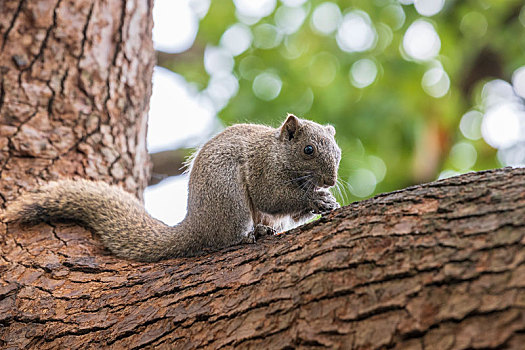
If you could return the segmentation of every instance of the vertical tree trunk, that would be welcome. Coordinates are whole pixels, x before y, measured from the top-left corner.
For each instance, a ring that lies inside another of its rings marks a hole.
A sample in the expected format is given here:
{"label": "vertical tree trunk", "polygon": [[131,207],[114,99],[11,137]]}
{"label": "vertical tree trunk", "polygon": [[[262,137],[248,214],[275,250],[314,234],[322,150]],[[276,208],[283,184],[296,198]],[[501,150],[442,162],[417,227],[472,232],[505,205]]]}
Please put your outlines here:
{"label": "vertical tree trunk", "polygon": [[107,182],[119,183],[127,190],[140,196],[147,183],[149,168],[145,139],[148,106],[151,89],[151,79],[154,57],[151,35],[152,26],[151,1],[67,0],[0,0],[0,118],[0,204],[18,195],[22,188],[32,188],[38,183],[62,177],[101,179]]}

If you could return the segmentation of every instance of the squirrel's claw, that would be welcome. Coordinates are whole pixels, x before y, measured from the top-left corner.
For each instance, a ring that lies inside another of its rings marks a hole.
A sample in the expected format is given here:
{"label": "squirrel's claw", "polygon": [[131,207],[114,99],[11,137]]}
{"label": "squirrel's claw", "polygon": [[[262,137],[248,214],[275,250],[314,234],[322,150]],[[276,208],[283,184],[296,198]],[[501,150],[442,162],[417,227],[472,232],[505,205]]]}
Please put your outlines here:
{"label": "squirrel's claw", "polygon": [[340,207],[335,198],[330,192],[326,191],[318,191],[316,197],[313,201],[313,213],[318,214],[322,214],[336,209]]}

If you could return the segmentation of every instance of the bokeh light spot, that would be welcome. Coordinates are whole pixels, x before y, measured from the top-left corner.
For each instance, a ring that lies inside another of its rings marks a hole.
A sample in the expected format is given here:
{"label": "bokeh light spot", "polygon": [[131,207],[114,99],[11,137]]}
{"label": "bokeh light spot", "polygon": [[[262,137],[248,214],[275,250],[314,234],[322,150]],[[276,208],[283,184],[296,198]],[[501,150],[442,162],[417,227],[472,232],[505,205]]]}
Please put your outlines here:
{"label": "bokeh light spot", "polygon": [[287,6],[291,7],[295,7],[300,6],[306,2],[306,0],[281,0],[281,2]]}
{"label": "bokeh light spot", "polygon": [[401,28],[405,21],[406,17],[405,13],[403,9],[400,5],[396,4],[392,4],[385,7],[381,12],[381,16],[384,22],[390,26],[393,30],[397,30]]}
{"label": "bokeh light spot", "polygon": [[307,88],[301,96],[291,105],[291,109],[289,109],[299,114],[304,114],[308,112],[311,108],[314,100],[314,96],[313,92],[311,88]]}
{"label": "bokeh light spot", "polygon": [[309,66],[310,70],[310,77],[311,81],[314,85],[321,86],[325,86],[331,83],[334,79],[336,75],[339,64],[338,60],[335,56],[331,54],[326,52],[322,52],[313,57]]}
{"label": "bokeh light spot", "polygon": [[263,100],[268,101],[275,99],[280,93],[282,86],[282,82],[278,75],[269,72],[265,72],[260,74],[254,79],[252,87],[254,94],[259,98]]}
{"label": "bokeh light spot", "polygon": [[189,4],[189,5],[198,18],[201,19],[206,15],[209,9],[211,2],[211,0],[191,0]]}
{"label": "bokeh light spot", "polygon": [[497,153],[497,157],[500,163],[504,166],[525,167],[525,142],[521,142],[507,148],[499,149]]}
{"label": "bokeh light spot", "polygon": [[237,78],[229,72],[223,72],[216,74],[212,75],[207,87],[203,92],[212,100],[216,110],[220,110],[224,108],[229,101],[229,99],[236,95],[239,87]]}
{"label": "bokeh light spot", "polygon": [[242,24],[238,23],[229,27],[223,34],[220,40],[220,45],[227,49],[228,49],[233,56],[237,56],[247,50],[251,45],[252,39],[252,35],[249,28]]}
{"label": "bokeh light spot", "polygon": [[251,55],[242,59],[239,64],[239,71],[242,78],[249,80],[253,80],[257,75],[263,71],[265,65],[263,60],[256,56]]}
{"label": "bokeh light spot", "polygon": [[512,76],[512,83],[516,94],[523,98],[525,98],[525,66],[523,66],[515,70]]}
{"label": "bokeh light spot", "polygon": [[445,169],[439,174],[438,179],[439,180],[449,178],[455,176],[460,175],[460,173],[454,170],[449,169]]}
{"label": "bokeh light spot", "polygon": [[484,15],[476,11],[472,11],[464,15],[460,23],[460,30],[464,35],[469,37],[480,38],[485,35],[487,30],[488,26],[487,20]]}
{"label": "bokeh light spot", "polygon": [[312,28],[316,31],[322,34],[326,35],[330,34],[336,30],[342,18],[342,15],[338,5],[332,2],[324,2],[315,8],[312,16],[311,23]]}
{"label": "bokeh light spot", "polygon": [[440,67],[434,67],[427,70],[423,76],[422,81],[422,86],[424,91],[429,95],[433,97],[438,98],[442,97],[449,91],[450,85],[450,80],[446,72]]}
{"label": "bokeh light spot", "polygon": [[471,140],[477,140],[481,138],[481,126],[483,118],[483,114],[475,109],[464,114],[461,119],[460,124],[460,129],[463,135],[467,138]]}
{"label": "bokeh light spot", "polygon": [[275,21],[278,27],[282,33],[287,34],[291,34],[296,32],[300,28],[304,21],[306,17],[306,11],[301,7],[294,7],[282,6],[275,12]]}
{"label": "bokeh light spot", "polygon": [[237,10],[241,16],[256,18],[261,18],[270,15],[273,11],[276,5],[276,0],[259,0],[255,1],[251,0],[233,0]]}
{"label": "bokeh light spot", "polygon": [[[191,8],[188,0],[182,1],[160,0],[156,0],[155,5],[152,12],[153,18],[155,24],[153,28],[153,40],[155,49],[166,52],[173,53],[183,52],[191,47],[195,39],[199,25],[198,18],[195,13]],[[178,35],[172,35],[175,31]]]}
{"label": "bokeh light spot", "polygon": [[204,66],[207,73],[211,75],[219,73],[227,72],[231,72],[234,65],[234,61],[231,53],[227,50],[221,47],[207,46],[204,52]]}
{"label": "bokeh light spot", "polygon": [[339,28],[336,37],[338,45],[343,51],[350,52],[360,52],[372,49],[375,45],[377,40],[377,34],[367,13],[359,10],[354,10],[345,15]]}
{"label": "bokeh light spot", "polygon": [[374,61],[367,59],[362,59],[355,62],[352,66],[350,70],[350,79],[353,85],[359,88],[363,88],[368,86],[374,82],[377,76],[378,69]]}
{"label": "bokeh light spot", "polygon": [[414,3],[415,8],[417,12],[421,15],[426,16],[431,16],[435,15],[441,11],[444,5],[445,1],[446,0],[415,0]]}
{"label": "bokeh light spot", "polygon": [[361,168],[356,170],[350,175],[349,180],[349,189],[352,194],[356,196],[361,198],[369,196],[374,192],[377,182],[376,178],[373,172],[365,168]]}
{"label": "bokeh light spot", "polygon": [[376,182],[379,183],[384,179],[386,175],[387,169],[385,162],[379,157],[377,156],[372,155],[368,156],[368,163],[372,172],[373,172],[376,179]]}
{"label": "bokeh light spot", "polygon": [[403,48],[408,55],[414,59],[419,60],[428,60],[436,56],[439,52],[441,45],[440,39],[432,24],[424,20],[417,20],[410,25],[405,34],[403,40]]}
{"label": "bokeh light spot", "polygon": [[280,44],[282,40],[282,35],[278,28],[274,26],[267,23],[258,25],[254,29],[254,44],[257,48],[266,49],[270,49],[274,48]]}
{"label": "bokeh light spot", "polygon": [[[203,129],[203,125],[208,125],[212,122],[215,112],[209,103],[198,103],[196,93],[190,89],[190,84],[185,81],[183,77],[167,69],[160,67],[155,67],[153,74],[153,85],[149,111],[148,116],[148,126],[147,135],[148,151],[153,152],[157,152],[178,147],[184,139],[193,138],[206,133]],[[177,116],[191,116],[192,122],[188,123],[181,122],[181,118]]]}
{"label": "bokeh light spot", "polygon": [[477,157],[477,153],[473,145],[467,142],[459,142],[453,146],[450,152],[450,160],[453,166],[457,169],[464,171],[469,169],[475,164]]}
{"label": "bokeh light spot", "polygon": [[310,41],[303,36],[295,34],[287,35],[284,40],[284,50],[281,51],[281,54],[286,58],[290,60],[296,59],[306,52],[307,52],[310,45]]}
{"label": "bokeh light spot", "polygon": [[511,103],[502,103],[489,108],[486,112],[482,124],[482,133],[483,137],[488,144],[495,148],[501,148],[510,147],[518,141],[520,137],[520,119],[524,119],[523,111],[520,111],[516,105]]}
{"label": "bokeh light spot", "polygon": [[483,103],[487,109],[500,104],[515,101],[516,97],[512,85],[505,81],[500,79],[496,79],[486,83],[483,87],[481,95],[482,95]]}
{"label": "bokeh light spot", "polygon": [[376,52],[381,52],[385,50],[392,42],[394,35],[391,28],[387,25],[383,23],[379,23],[376,27],[376,28],[378,35],[378,39],[376,48]]}

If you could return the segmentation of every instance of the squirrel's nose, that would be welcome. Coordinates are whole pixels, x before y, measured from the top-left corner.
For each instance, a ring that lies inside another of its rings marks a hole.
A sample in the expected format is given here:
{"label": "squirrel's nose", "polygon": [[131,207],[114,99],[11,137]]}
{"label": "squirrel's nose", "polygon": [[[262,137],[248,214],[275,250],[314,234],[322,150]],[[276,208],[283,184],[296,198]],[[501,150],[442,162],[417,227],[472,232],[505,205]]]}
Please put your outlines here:
{"label": "squirrel's nose", "polygon": [[325,178],[323,179],[323,183],[324,187],[330,187],[334,186],[336,182],[336,178],[335,177],[331,177],[329,178]]}

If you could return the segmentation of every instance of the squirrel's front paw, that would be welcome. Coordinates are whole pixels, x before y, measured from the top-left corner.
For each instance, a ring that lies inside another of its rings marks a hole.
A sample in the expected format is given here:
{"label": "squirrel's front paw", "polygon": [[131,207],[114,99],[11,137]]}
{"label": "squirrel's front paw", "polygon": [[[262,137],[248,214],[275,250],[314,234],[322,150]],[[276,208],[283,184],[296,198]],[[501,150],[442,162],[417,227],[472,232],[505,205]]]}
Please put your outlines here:
{"label": "squirrel's front paw", "polygon": [[312,201],[313,209],[314,214],[320,214],[325,213],[331,211],[340,207],[335,198],[330,192],[326,191],[317,191],[315,196]]}

